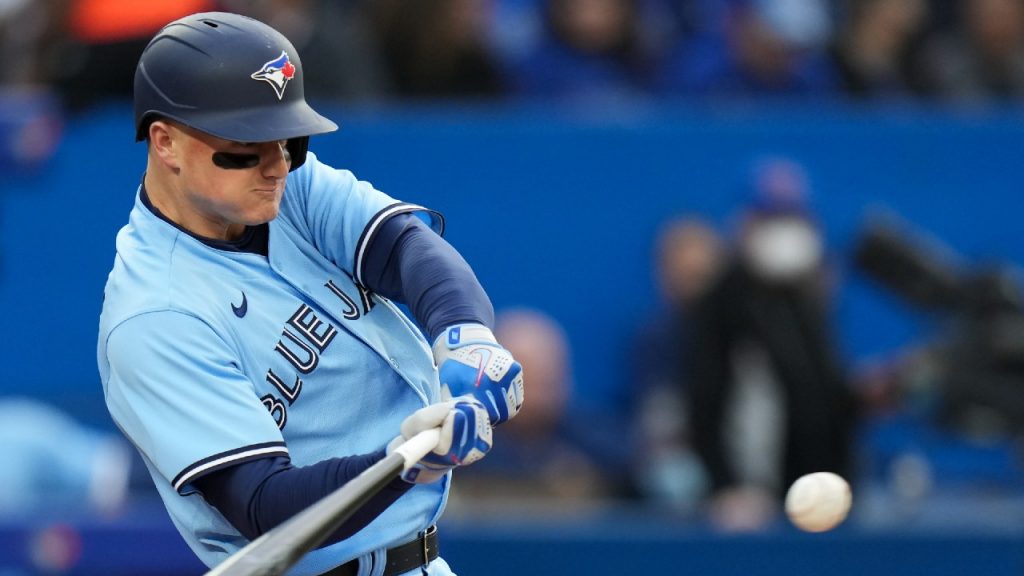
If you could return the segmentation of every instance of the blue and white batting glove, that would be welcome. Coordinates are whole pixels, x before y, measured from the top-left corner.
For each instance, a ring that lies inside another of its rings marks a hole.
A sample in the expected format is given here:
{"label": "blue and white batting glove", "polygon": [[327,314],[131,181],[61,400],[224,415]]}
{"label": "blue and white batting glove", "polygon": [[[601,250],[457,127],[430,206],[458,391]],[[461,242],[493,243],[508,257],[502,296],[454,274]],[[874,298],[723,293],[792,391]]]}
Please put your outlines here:
{"label": "blue and white batting glove", "polygon": [[509,351],[499,345],[490,329],[480,324],[462,324],[447,328],[433,344],[433,355],[439,370],[442,398],[447,399],[469,396],[481,402],[486,408],[492,425],[497,425],[513,418],[520,411],[524,397],[524,390],[522,368]]}
{"label": "blue and white batting glove", "polygon": [[402,443],[425,430],[440,428],[440,439],[437,447],[414,466],[402,473],[403,480],[410,483],[428,483],[437,481],[454,467],[473,463],[484,457],[492,446],[492,430],[485,407],[473,399],[457,399],[430,405],[418,410],[404,420],[401,426],[401,436],[395,438],[388,447],[386,452],[390,453]]}

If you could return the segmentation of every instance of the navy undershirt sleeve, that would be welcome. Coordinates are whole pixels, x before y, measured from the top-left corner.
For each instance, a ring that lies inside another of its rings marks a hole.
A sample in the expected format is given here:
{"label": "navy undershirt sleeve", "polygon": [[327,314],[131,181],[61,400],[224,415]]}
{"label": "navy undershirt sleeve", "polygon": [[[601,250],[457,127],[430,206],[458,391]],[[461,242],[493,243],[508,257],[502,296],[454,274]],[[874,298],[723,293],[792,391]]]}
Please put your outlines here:
{"label": "navy undershirt sleeve", "polygon": [[[196,480],[195,484],[209,504],[213,506],[244,536],[251,540],[268,531],[335,490],[384,457],[384,449],[371,454],[329,459],[304,467],[293,467],[287,457],[261,458],[212,472]],[[320,545],[325,546],[347,538],[362,529],[413,486],[397,477],[373,497]]]}
{"label": "navy undershirt sleeve", "polygon": [[368,288],[389,298],[407,304],[415,319],[424,327],[432,342],[447,327],[460,323],[479,323],[493,328],[494,312],[491,302],[468,264],[456,250],[415,215],[406,213],[393,216],[386,221],[367,247],[362,277]]}

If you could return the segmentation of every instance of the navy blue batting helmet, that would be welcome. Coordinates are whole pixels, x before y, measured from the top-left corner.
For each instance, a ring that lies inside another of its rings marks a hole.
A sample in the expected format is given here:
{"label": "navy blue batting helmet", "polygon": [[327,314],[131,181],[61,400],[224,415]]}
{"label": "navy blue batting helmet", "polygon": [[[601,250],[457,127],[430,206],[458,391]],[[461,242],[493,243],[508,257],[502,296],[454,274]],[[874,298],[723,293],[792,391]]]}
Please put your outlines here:
{"label": "navy blue batting helmet", "polygon": [[190,15],[166,25],[148,44],[137,65],[134,82],[134,107],[136,140],[147,139],[149,126],[156,119],[169,118],[214,136],[238,142],[263,142],[287,139],[293,170],[304,163],[309,136],[334,131],[338,126],[315,111],[305,102],[302,65],[295,48],[282,34],[265,24],[251,18],[231,13],[210,12]]}

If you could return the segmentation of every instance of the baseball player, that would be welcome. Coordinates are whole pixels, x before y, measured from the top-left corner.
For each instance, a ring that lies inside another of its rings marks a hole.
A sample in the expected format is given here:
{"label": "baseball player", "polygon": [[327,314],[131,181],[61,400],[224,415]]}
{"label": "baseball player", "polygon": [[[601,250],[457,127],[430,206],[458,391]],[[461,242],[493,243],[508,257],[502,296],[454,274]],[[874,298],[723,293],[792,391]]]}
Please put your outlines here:
{"label": "baseball player", "polygon": [[[403,440],[425,429],[441,427],[439,447],[388,486],[288,573],[296,575],[452,574],[437,552],[436,523],[445,506],[452,468],[483,458],[491,444],[491,426],[513,417],[522,405],[522,368],[492,337],[493,308],[467,263],[442,238],[439,214],[393,199],[345,171],[327,166],[306,148],[311,135],[336,131],[337,125],[316,113],[304,100],[302,65],[290,41],[263,23],[234,14],[202,12],[168,24],[147,46],[137,66],[134,97],[136,138],[147,142],[148,163],[127,224],[117,235],[115,261],[106,286],[98,340],[98,362],[107,405],[115,422],[138,449],[177,528],[202,561],[212,568],[253,539],[360,474]],[[416,324],[395,305],[406,303]]]}

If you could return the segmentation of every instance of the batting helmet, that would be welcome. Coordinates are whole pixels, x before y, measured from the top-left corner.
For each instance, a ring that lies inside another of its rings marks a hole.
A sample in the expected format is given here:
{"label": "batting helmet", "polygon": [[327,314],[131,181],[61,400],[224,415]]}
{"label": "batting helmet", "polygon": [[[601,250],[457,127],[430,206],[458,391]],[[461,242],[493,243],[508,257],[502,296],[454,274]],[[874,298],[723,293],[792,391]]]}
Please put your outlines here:
{"label": "batting helmet", "polygon": [[166,25],[148,44],[137,65],[134,82],[134,112],[137,141],[147,139],[149,126],[156,119],[169,118],[214,136],[238,142],[263,142],[287,139],[293,170],[305,161],[309,136],[334,131],[337,125],[314,111],[304,99],[302,64],[294,47],[282,34],[262,22],[236,14],[211,12],[189,15]]}

